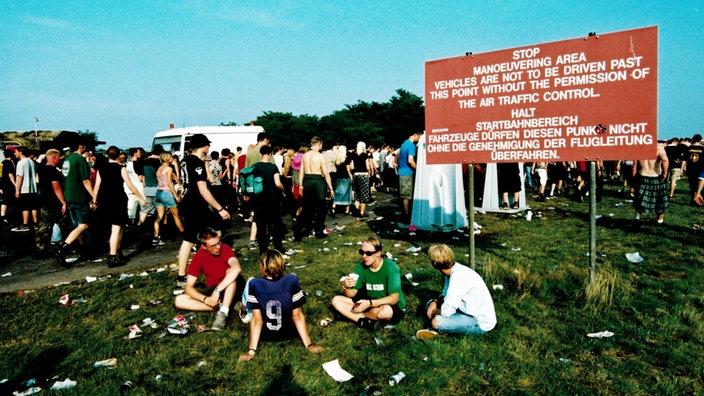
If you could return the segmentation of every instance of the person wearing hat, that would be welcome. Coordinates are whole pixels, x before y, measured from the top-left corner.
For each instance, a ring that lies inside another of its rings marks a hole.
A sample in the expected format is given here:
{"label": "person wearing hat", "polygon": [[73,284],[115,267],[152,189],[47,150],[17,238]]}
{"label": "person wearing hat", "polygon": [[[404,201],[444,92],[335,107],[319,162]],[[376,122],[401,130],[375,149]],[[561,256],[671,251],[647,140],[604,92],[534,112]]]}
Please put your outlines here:
{"label": "person wearing hat", "polygon": [[204,161],[206,157],[211,143],[204,134],[194,134],[190,140],[191,153],[185,160],[185,166],[182,176],[182,183],[184,187],[184,191],[181,202],[181,211],[184,229],[184,239],[179,250],[178,259],[178,276],[175,284],[180,287],[185,286],[186,280],[186,272],[191,250],[198,241],[198,232],[211,225],[209,221],[210,217],[209,207],[213,208],[224,221],[230,219],[230,214],[214,197],[208,188],[206,165]]}

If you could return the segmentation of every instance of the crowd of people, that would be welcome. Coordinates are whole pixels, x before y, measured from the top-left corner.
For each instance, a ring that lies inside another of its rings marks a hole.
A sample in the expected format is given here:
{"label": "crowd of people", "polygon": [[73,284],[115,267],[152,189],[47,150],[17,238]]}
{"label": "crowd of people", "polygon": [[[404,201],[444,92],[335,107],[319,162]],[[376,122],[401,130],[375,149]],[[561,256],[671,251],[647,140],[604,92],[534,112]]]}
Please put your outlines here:
{"label": "crowd of people", "polygon": [[[395,190],[400,203],[399,228],[410,225],[416,167],[417,143],[423,133],[414,131],[396,151],[387,145],[375,149],[360,141],[351,149],[336,143],[326,147],[319,136],[297,150],[271,146],[269,135],[263,131],[248,149],[211,151],[207,135],[192,135],[189,150],[183,159],[157,145],[148,153],[137,147],[123,153],[114,145],[98,155],[78,139],[64,154],[52,148],[42,155],[25,147],[5,151],[2,166],[0,224],[15,223],[12,232],[35,232],[37,257],[53,256],[62,267],[72,266],[66,255],[75,250],[86,261],[106,253],[109,268],[124,265],[127,260],[121,249],[125,227],[158,247],[164,245],[165,232],[180,240],[176,285],[185,291],[175,299],[175,307],[185,310],[217,312],[211,330],[224,330],[231,308],[250,326],[250,350],[239,359],[252,360],[260,342],[298,336],[307,350],[315,354],[323,349],[311,342],[302,310],[305,299],[297,276],[285,273],[283,240],[286,229],[283,219],[290,215],[295,242],[305,237],[326,238],[326,217],[349,215],[365,219],[376,188]],[[687,174],[690,193],[689,202],[701,206],[704,171],[702,136],[696,135],[691,139],[662,141],[654,158],[648,160],[597,162],[597,199],[601,197],[604,179],[617,179],[624,184],[621,193],[634,199],[636,219],[649,212],[656,213],[658,224],[662,224],[678,179]],[[353,272],[341,279],[342,293],[331,300],[332,309],[360,327],[372,330],[382,324],[396,325],[404,316],[406,307],[398,265],[383,254],[382,242],[374,236],[363,240]],[[484,334],[497,324],[490,293],[478,273],[454,261],[453,251],[446,245],[432,245],[428,252],[432,266],[444,275],[445,285],[439,298],[426,302],[427,328],[417,331],[418,339],[453,334]],[[544,201],[560,195],[571,195],[577,200],[585,200],[590,180],[586,162],[536,162],[523,164],[500,164],[498,168],[500,208],[519,207],[521,171],[528,189],[532,191],[537,180],[537,201]],[[259,247],[261,277],[244,281],[234,249],[221,241],[221,229],[236,215],[250,223],[250,247]],[[261,191],[255,194],[240,190],[246,168],[261,181]],[[478,175],[474,181],[481,184],[482,165],[475,165]],[[206,284],[197,283],[202,274]]]}

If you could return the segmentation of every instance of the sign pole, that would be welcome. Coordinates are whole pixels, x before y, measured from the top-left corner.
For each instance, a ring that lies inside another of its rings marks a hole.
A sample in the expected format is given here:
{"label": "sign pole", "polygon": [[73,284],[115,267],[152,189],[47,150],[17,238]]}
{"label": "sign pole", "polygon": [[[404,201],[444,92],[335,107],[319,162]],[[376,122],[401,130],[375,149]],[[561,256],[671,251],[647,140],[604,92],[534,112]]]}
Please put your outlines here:
{"label": "sign pole", "polygon": [[468,194],[469,226],[470,233],[469,238],[469,257],[470,267],[474,270],[476,269],[475,246],[475,241],[474,226],[475,222],[474,201],[474,168],[473,164],[468,164]]}
{"label": "sign pole", "polygon": [[595,266],[596,260],[596,180],[597,176],[596,167],[596,161],[589,161],[590,171],[590,178],[589,201],[589,260],[590,282],[593,284],[596,280]]}

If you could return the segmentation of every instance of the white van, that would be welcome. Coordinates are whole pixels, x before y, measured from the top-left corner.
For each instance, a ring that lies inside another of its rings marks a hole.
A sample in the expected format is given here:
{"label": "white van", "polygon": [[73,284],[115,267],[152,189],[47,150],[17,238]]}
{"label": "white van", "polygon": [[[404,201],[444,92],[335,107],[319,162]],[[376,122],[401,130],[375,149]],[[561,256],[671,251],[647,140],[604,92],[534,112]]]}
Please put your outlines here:
{"label": "white van", "polygon": [[249,125],[251,126],[200,126],[177,128],[173,128],[156,133],[153,139],[152,148],[157,144],[162,145],[165,151],[181,154],[182,158],[185,154],[184,148],[187,147],[191,136],[195,134],[204,134],[211,142],[209,152],[215,151],[220,152],[225,148],[229,148],[234,154],[237,147],[242,147],[242,153],[246,152],[249,145],[257,143],[257,135],[265,130],[260,126]]}

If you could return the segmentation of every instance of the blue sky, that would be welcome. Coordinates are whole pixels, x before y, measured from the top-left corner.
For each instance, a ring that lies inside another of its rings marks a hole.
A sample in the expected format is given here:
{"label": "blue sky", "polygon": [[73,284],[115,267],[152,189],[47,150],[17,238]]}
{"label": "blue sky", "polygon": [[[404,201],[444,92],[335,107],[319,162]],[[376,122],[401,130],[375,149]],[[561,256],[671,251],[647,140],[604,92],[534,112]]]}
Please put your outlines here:
{"label": "blue sky", "polygon": [[149,148],[153,133],[175,126],[214,125],[231,120],[241,124],[269,110],[322,116],[359,101],[387,101],[400,87],[420,96],[424,95],[424,61],[463,55],[467,50],[477,53],[586,36],[587,32],[607,33],[655,25],[659,25],[659,138],[700,134],[704,123],[704,42],[700,39],[704,25],[704,1],[461,1],[290,1],[277,2],[197,1],[47,1],[3,0],[0,9],[0,130],[64,129],[96,131],[101,139],[124,148],[137,145]]}

